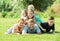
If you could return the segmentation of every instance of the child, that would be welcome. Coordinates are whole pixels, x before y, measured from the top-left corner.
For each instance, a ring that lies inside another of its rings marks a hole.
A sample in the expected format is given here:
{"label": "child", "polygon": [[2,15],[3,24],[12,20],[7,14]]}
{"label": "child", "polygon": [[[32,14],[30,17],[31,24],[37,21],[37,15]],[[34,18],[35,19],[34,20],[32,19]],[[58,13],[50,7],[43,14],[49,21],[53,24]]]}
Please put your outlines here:
{"label": "child", "polygon": [[28,19],[34,19],[35,24],[39,24],[38,25],[43,31],[47,31],[44,29],[43,28],[39,23],[40,23],[42,22],[37,22],[36,19],[35,15],[34,17],[34,12],[35,11],[31,10],[29,11],[28,12]]}
{"label": "child", "polygon": [[31,10],[29,11],[28,12],[28,19],[33,19],[35,24],[39,24],[37,25],[44,31],[46,30],[44,29],[43,28],[39,23],[41,23],[36,21],[36,17],[34,16],[34,12],[35,11]]}
{"label": "child", "polygon": [[[45,29],[46,29],[45,33],[46,32],[49,33],[52,29],[52,33],[56,32],[55,31],[55,29],[54,24],[55,26],[54,22],[54,18],[55,17],[51,16],[48,18],[48,22],[41,23],[40,25]],[[42,30],[41,28],[42,32],[45,32],[43,30]]]}
{"label": "child", "polygon": [[24,28],[22,32],[22,34],[29,34],[27,33],[31,34],[35,34],[34,33],[38,34],[42,33],[41,32],[38,26],[38,25],[35,24],[33,19],[29,19],[27,24]]}
{"label": "child", "polygon": [[9,30],[8,28],[8,32],[4,33],[6,34],[17,33],[21,34],[24,27],[25,26],[24,21],[23,19],[20,19],[20,22],[16,24],[14,24]]}
{"label": "child", "polygon": [[[25,8],[23,11],[22,9],[21,15],[21,19],[24,19],[22,20],[27,21],[27,10]],[[20,20],[19,18],[18,23]],[[25,23],[26,25],[26,22]]]}
{"label": "child", "polygon": [[22,34],[22,31],[24,27],[25,26],[24,21],[23,19],[20,19],[20,22],[13,28],[12,33],[18,33]]}

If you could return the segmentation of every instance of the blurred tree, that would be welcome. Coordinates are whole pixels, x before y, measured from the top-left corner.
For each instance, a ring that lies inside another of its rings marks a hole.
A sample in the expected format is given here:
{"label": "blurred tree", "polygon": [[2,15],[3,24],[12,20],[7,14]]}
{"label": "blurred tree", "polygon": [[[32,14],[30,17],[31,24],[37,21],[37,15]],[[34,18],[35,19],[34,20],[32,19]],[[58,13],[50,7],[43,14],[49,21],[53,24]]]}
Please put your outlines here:
{"label": "blurred tree", "polygon": [[35,7],[35,9],[42,11],[46,10],[48,6],[51,6],[55,0],[27,0],[28,5],[29,4],[33,4]]}

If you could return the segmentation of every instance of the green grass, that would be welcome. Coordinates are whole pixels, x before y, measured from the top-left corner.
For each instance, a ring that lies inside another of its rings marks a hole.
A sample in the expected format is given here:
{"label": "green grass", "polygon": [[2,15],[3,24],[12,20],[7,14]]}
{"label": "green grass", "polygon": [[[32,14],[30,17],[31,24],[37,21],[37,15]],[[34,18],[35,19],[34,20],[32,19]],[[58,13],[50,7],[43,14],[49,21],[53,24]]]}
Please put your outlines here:
{"label": "green grass", "polygon": [[[55,29],[56,33],[54,34],[39,34],[41,35],[37,34],[32,34],[28,35],[30,34],[26,35],[22,35],[12,34],[6,34],[8,35],[4,34],[7,30],[9,28],[12,26],[13,26],[13,24],[17,23],[17,17],[16,19],[12,18],[0,18],[0,41],[60,41],[60,25],[59,27],[60,23],[60,18],[55,18],[55,27],[56,31]],[[42,19],[45,21],[47,21],[47,19],[45,18]]]}

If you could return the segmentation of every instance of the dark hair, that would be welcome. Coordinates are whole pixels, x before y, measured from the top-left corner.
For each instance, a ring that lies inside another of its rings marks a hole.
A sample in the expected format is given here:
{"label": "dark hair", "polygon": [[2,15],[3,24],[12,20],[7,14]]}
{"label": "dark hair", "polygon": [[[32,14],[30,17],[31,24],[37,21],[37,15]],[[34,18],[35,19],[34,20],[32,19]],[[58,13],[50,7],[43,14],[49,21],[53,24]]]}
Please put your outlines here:
{"label": "dark hair", "polygon": [[54,20],[54,18],[55,17],[51,16],[50,15],[49,20]]}

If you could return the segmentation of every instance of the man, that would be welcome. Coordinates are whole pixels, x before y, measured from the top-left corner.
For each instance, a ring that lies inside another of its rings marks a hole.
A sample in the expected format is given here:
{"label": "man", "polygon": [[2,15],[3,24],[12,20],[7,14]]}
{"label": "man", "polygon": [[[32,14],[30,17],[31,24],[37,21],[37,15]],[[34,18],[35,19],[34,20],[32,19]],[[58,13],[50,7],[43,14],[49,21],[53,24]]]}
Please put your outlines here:
{"label": "man", "polygon": [[37,24],[34,24],[34,20],[33,19],[29,19],[27,24],[24,28],[22,32],[22,34],[28,34],[26,33],[34,34],[35,33],[40,34],[41,32]]}
{"label": "man", "polygon": [[42,32],[47,32],[47,33],[51,32],[51,29],[53,34],[55,31],[55,29],[54,24],[55,26],[54,21],[54,17],[52,16],[50,16],[48,20],[48,22],[42,23],[41,22],[41,26],[47,31],[44,31],[41,29]]}

